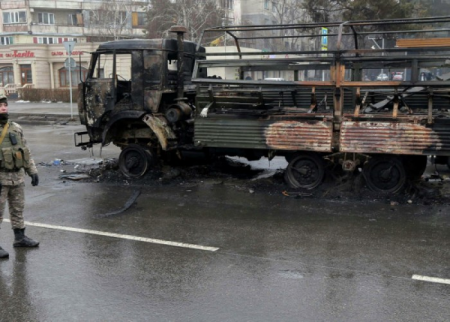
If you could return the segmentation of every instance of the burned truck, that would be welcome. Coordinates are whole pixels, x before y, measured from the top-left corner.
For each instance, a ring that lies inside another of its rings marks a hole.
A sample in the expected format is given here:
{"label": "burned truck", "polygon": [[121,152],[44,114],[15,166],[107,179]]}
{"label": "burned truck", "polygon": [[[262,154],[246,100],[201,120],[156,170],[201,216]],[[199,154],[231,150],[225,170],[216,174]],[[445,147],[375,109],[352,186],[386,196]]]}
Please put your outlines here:
{"label": "burned truck", "polygon": [[[183,150],[199,151],[212,155],[235,155],[254,160],[264,157],[284,156],[289,163],[285,171],[286,182],[293,188],[313,189],[321,184],[328,170],[339,169],[349,173],[361,170],[370,189],[381,192],[392,193],[400,191],[408,180],[419,179],[425,169],[428,155],[447,160],[450,155],[450,59],[450,41],[445,30],[450,17],[356,22],[307,23],[291,25],[230,26],[205,29],[197,45],[182,40],[183,28],[175,28],[177,39],[120,41],[103,44],[93,55],[87,80],[79,86],[81,92],[79,105],[81,122],[86,125],[90,141],[78,143],[85,146],[112,143],[123,148],[118,162],[122,171],[128,177],[141,177],[157,161],[180,155]],[[222,38],[222,48],[205,48],[207,43]],[[121,75],[123,69],[131,67],[131,74]],[[384,38],[389,39],[390,46],[384,46]],[[130,55],[129,59],[123,59],[120,55]],[[177,68],[170,67],[176,61]],[[170,75],[176,76],[172,82]]]}
{"label": "burned truck", "polygon": [[142,177],[157,160],[173,157],[181,149],[192,145],[195,90],[191,80],[196,54],[204,52],[204,48],[197,48],[196,44],[183,40],[183,34],[187,31],[182,27],[173,27],[171,31],[177,34],[177,39],[137,39],[113,41],[101,44],[96,51],[92,53],[90,65],[85,82],[79,83],[79,96],[78,107],[81,124],[86,125],[86,132],[75,133],[75,145],[84,148],[99,144],[103,146],[112,143],[122,148],[119,160],[119,166],[124,175],[130,178]]}

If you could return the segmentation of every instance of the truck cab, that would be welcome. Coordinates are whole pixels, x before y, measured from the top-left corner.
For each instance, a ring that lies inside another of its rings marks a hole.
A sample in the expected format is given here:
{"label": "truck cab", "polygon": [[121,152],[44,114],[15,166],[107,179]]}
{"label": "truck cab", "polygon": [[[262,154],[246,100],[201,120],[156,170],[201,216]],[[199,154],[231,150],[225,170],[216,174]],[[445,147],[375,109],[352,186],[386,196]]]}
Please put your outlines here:
{"label": "truck cab", "polygon": [[[148,166],[131,165],[129,159],[127,171],[127,150],[133,150],[133,155],[137,154],[147,156],[156,153],[161,149],[165,151],[176,149],[179,144],[187,144],[191,139],[185,135],[180,139],[176,129],[187,124],[194,109],[195,87],[191,81],[195,60],[196,44],[182,39],[183,30],[175,29],[178,35],[177,39],[137,39],[113,41],[101,44],[95,52],[91,53],[91,60],[86,80],[79,84],[79,99],[78,104],[80,123],[86,126],[86,132],[75,133],[75,145],[87,148],[98,143],[104,145],[112,143],[122,148],[122,153],[119,161],[125,168],[121,170],[130,177],[141,175]],[[138,163],[149,163],[146,156],[144,161],[138,159]],[[200,47],[199,52],[204,52],[204,48]]]}

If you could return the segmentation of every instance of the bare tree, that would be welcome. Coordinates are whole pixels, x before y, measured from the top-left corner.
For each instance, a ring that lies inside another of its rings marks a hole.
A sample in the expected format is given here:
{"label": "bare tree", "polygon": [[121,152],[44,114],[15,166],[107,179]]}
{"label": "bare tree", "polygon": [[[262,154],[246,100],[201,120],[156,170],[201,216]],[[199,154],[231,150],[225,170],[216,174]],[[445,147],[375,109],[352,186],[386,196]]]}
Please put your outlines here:
{"label": "bare tree", "polygon": [[150,38],[158,37],[163,37],[168,35],[168,31],[172,25],[180,25],[186,27],[188,32],[185,38],[194,41],[198,40],[202,30],[209,27],[221,25],[222,19],[224,16],[224,11],[216,0],[153,0],[147,8],[147,12],[148,34]]}
{"label": "bare tree", "polygon": [[132,27],[132,19],[131,15],[133,11],[133,0],[102,0],[97,9],[85,12],[84,19],[87,26],[91,31],[91,34],[96,37],[98,41],[115,40],[126,37],[131,35]]}
{"label": "bare tree", "polygon": [[[309,15],[305,9],[295,0],[280,0],[276,2],[272,2],[272,14],[275,22],[282,25],[304,23],[310,21]],[[294,37],[301,34],[303,32],[295,29],[291,29],[289,30],[280,30],[279,36],[287,36],[290,38],[282,38],[276,42],[278,49],[284,48],[285,50],[292,49],[297,49],[304,46],[305,40],[304,38]]]}

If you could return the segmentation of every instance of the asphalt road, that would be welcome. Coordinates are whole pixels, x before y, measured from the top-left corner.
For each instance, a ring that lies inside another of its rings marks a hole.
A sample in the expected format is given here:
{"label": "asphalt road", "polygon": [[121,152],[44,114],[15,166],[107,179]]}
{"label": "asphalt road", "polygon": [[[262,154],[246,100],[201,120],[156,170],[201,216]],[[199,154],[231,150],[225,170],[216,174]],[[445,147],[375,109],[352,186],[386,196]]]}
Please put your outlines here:
{"label": "asphalt road", "polygon": [[[39,249],[12,249],[13,236],[9,222],[3,222],[0,234],[0,245],[10,252],[10,259],[0,261],[0,321],[448,321],[450,312],[450,273],[450,205],[401,204],[394,207],[384,200],[345,200],[304,198],[294,199],[257,190],[252,193],[240,187],[239,181],[227,184],[209,180],[173,185],[142,186],[123,181],[113,183],[60,180],[61,170],[74,171],[74,165],[48,166],[54,159],[72,160],[89,156],[88,152],[73,147],[73,133],[83,128],[78,126],[25,125],[24,129],[40,171],[40,185],[32,188],[27,178],[25,216],[28,223],[27,234],[41,242]],[[121,214],[102,216],[123,207],[136,192],[141,192],[133,205]],[[108,146],[103,152],[104,157],[118,156],[118,149]],[[433,282],[417,280],[431,278],[440,278]]]}

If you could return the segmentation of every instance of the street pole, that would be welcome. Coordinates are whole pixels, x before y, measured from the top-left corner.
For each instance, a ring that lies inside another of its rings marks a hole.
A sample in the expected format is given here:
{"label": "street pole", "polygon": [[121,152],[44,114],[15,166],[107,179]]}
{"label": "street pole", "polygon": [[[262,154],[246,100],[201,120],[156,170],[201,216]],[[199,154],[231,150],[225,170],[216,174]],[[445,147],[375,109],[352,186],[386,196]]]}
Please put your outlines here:
{"label": "street pole", "polygon": [[[381,47],[382,51],[383,49],[382,56],[384,56],[384,38],[382,38],[382,49]],[[381,72],[381,74],[384,74],[384,68],[383,68]],[[384,67],[384,63],[383,66]],[[389,78],[389,75],[388,76]]]}
{"label": "street pole", "polygon": [[[68,54],[68,64],[66,59],[65,67],[69,69],[69,80],[70,102],[71,120],[73,119],[73,115],[72,98],[72,76],[71,78],[72,73],[71,71],[72,67],[72,63],[71,54],[75,45],[75,41],[66,41],[68,42],[63,42],[63,44]],[[75,65],[76,67],[76,62]],[[66,64],[67,62],[67,66]]]}
{"label": "street pole", "polygon": [[69,51],[69,77],[70,95],[70,105],[71,117],[71,121],[73,118],[73,114],[72,97],[72,85],[71,68],[72,70],[71,61],[71,52]]}

